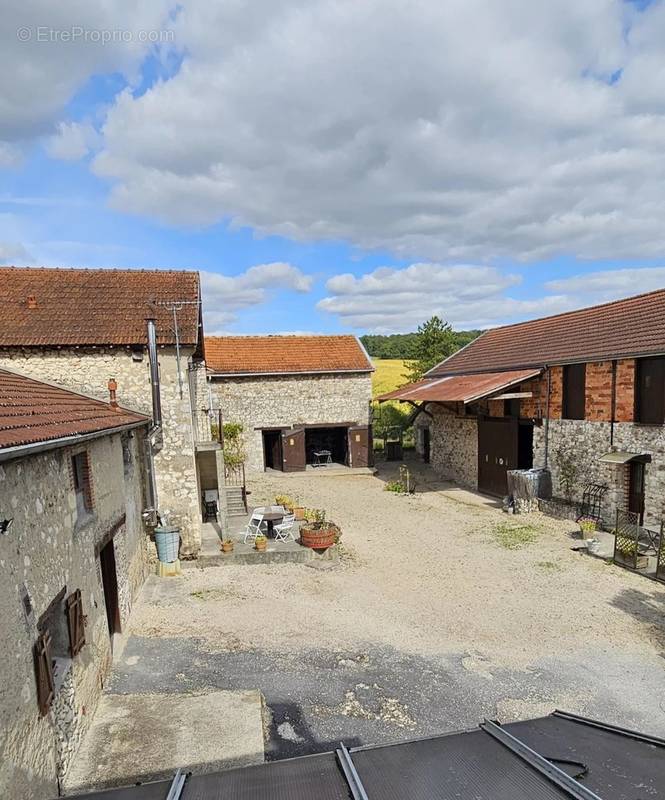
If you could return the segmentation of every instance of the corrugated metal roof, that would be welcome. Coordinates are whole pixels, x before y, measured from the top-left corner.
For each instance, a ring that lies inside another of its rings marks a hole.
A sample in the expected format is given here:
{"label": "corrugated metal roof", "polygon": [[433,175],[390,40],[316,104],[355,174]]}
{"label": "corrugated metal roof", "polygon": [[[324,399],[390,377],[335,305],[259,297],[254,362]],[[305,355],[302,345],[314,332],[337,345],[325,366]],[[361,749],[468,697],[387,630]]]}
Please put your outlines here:
{"label": "corrugated metal roof", "polygon": [[378,401],[395,400],[418,402],[461,402],[468,403],[488,396],[513,385],[537,376],[541,372],[539,368],[498,372],[488,372],[479,374],[450,376],[436,379],[426,379],[394,390],[379,397]]}

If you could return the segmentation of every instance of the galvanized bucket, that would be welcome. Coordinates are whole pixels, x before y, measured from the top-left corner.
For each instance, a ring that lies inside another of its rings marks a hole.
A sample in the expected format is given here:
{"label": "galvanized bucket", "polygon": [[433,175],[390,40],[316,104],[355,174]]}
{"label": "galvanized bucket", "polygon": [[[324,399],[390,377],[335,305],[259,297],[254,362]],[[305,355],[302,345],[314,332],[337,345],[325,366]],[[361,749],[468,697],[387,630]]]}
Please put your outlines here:
{"label": "galvanized bucket", "polygon": [[162,526],[155,528],[154,535],[158,558],[163,563],[170,563],[177,560],[178,556],[180,537],[180,528],[173,526]]}

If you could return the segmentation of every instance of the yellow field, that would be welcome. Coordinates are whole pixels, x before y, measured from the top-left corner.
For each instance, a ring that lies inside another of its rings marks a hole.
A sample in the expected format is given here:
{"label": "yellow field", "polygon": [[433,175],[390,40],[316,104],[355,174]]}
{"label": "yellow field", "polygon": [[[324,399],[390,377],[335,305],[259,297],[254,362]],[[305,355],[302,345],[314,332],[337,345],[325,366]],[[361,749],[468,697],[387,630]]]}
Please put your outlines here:
{"label": "yellow field", "polygon": [[373,359],[373,364],[375,368],[372,378],[372,393],[374,397],[393,390],[408,382],[404,375],[408,367],[408,362],[397,359]]}

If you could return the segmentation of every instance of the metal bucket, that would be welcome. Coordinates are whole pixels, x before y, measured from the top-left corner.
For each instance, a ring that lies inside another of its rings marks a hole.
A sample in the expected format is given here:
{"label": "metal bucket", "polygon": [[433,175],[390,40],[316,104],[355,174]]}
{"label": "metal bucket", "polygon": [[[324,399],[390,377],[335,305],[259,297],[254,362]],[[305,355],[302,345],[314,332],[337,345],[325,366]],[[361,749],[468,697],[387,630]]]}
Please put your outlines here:
{"label": "metal bucket", "polygon": [[162,526],[155,528],[154,535],[158,558],[161,563],[170,563],[177,560],[178,556],[180,537],[180,528],[173,526]]}

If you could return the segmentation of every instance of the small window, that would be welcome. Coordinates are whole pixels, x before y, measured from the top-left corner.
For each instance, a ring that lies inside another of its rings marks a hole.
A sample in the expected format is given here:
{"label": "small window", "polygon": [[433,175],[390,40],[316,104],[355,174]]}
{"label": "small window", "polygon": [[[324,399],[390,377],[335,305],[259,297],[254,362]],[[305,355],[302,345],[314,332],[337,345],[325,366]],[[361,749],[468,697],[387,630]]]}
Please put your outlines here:
{"label": "small window", "polygon": [[562,419],[584,420],[585,416],[585,388],[586,366],[585,364],[564,365],[563,372],[563,386]]}
{"label": "small window", "polygon": [[636,361],[635,384],[635,421],[646,424],[663,424],[665,420],[665,357],[640,359]]}
{"label": "small window", "polygon": [[520,418],[520,398],[514,398],[512,399],[504,400],[504,417]]}
{"label": "small window", "polygon": [[85,520],[92,512],[93,506],[92,489],[90,475],[89,455],[87,451],[78,453],[72,457],[72,468],[73,482],[76,499],[77,517],[78,521]]}

